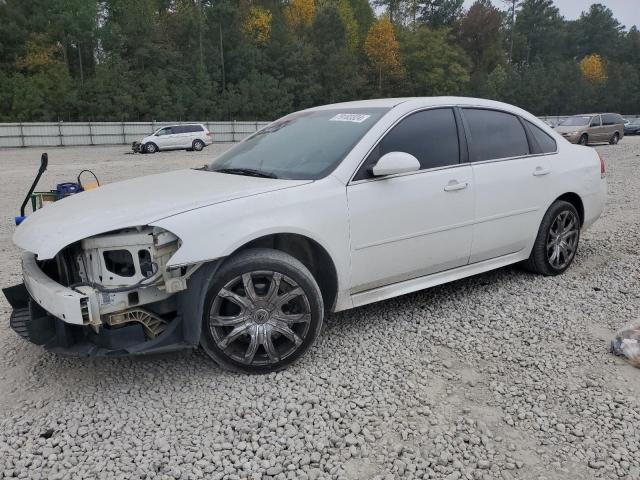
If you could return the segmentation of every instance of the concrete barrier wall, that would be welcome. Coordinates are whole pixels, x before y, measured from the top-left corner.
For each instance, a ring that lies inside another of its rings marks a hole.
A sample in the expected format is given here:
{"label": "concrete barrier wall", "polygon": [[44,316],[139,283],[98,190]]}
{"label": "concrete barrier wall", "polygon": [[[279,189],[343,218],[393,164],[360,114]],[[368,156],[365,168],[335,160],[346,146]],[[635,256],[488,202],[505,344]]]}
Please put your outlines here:
{"label": "concrete barrier wall", "polygon": [[60,146],[127,144],[138,141],[163,126],[187,123],[202,123],[214,134],[213,141],[219,143],[237,142],[265,126],[270,122],[253,122],[51,122],[29,123],[0,123],[0,147]]}

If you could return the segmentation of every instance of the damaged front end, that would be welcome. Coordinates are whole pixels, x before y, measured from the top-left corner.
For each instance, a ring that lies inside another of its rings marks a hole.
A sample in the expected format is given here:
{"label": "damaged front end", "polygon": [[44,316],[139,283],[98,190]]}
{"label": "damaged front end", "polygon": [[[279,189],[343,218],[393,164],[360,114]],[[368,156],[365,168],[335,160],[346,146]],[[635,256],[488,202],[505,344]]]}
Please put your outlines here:
{"label": "damaged front end", "polygon": [[137,227],[101,234],[74,243],[61,250],[53,259],[38,261],[33,253],[24,253],[22,260],[24,284],[2,290],[13,308],[10,321],[11,327],[24,338],[57,353],[81,356],[104,355],[120,355],[174,350],[192,346],[185,338],[181,327],[180,296],[187,288],[187,281],[199,266],[169,268],[167,264],[180,245],[180,240],[171,233],[156,227]]}

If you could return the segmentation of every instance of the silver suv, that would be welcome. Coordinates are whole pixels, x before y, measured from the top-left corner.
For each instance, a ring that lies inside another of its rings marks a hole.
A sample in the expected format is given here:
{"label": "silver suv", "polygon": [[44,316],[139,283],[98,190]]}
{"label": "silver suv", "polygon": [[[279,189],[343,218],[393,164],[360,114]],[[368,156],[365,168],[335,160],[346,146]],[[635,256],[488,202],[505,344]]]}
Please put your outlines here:
{"label": "silver suv", "polygon": [[203,124],[181,124],[161,127],[152,134],[144,138],[139,142],[135,142],[132,146],[133,152],[148,153],[155,153],[160,150],[187,149],[185,150],[201,151],[204,147],[213,143],[213,133],[209,131]]}

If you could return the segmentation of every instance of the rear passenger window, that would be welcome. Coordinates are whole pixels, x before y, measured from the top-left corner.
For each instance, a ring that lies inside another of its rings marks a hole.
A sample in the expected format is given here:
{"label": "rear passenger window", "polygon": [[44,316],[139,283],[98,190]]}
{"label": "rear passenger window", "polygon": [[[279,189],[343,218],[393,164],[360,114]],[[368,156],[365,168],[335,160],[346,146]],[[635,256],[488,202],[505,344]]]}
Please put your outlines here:
{"label": "rear passenger window", "polygon": [[172,133],[174,134],[178,134],[185,133],[186,131],[185,127],[183,126],[173,126],[172,129]]}
{"label": "rear passenger window", "polygon": [[602,117],[603,125],[610,126],[610,125],[614,125],[618,123],[623,123],[622,118],[617,118],[620,116],[616,114],[603,114]]}
{"label": "rear passenger window", "polygon": [[202,126],[198,125],[191,125],[187,126],[188,130],[186,131],[191,132],[199,132],[203,131]]}
{"label": "rear passenger window", "polygon": [[532,123],[525,120],[528,126],[529,130],[540,148],[540,152],[535,153],[553,153],[557,151],[557,145],[554,139],[540,128]]}
{"label": "rear passenger window", "polygon": [[471,151],[473,152],[472,161],[482,161],[521,156],[530,154],[529,147],[524,128],[516,116],[508,113],[491,110],[477,109],[468,109],[463,109],[470,132]]}
{"label": "rear passenger window", "polygon": [[383,155],[390,152],[406,152],[416,157],[419,161],[422,169],[427,169],[459,164],[459,144],[457,126],[452,108],[442,108],[422,111],[410,115],[399,122],[378,144],[367,158],[354,180],[358,180],[371,177],[370,169],[378,160]]}

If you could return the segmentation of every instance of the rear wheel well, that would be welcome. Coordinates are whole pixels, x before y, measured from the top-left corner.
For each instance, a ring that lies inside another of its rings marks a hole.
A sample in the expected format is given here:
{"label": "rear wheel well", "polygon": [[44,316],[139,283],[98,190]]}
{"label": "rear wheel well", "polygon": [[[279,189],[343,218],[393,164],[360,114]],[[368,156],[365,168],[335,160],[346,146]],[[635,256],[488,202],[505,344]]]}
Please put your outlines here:
{"label": "rear wheel well", "polygon": [[556,199],[556,201],[560,200],[565,201],[571,203],[575,207],[578,212],[580,218],[581,226],[584,224],[585,215],[584,210],[584,206],[582,200],[578,194],[571,192],[569,192],[562,195]]}
{"label": "rear wheel well", "polygon": [[265,236],[251,241],[238,249],[234,253],[250,248],[270,248],[284,252],[292,256],[305,265],[314,277],[321,291],[326,311],[332,310],[337,296],[338,287],[337,272],[333,261],[328,253],[320,244],[309,238],[298,234],[280,233]]}

